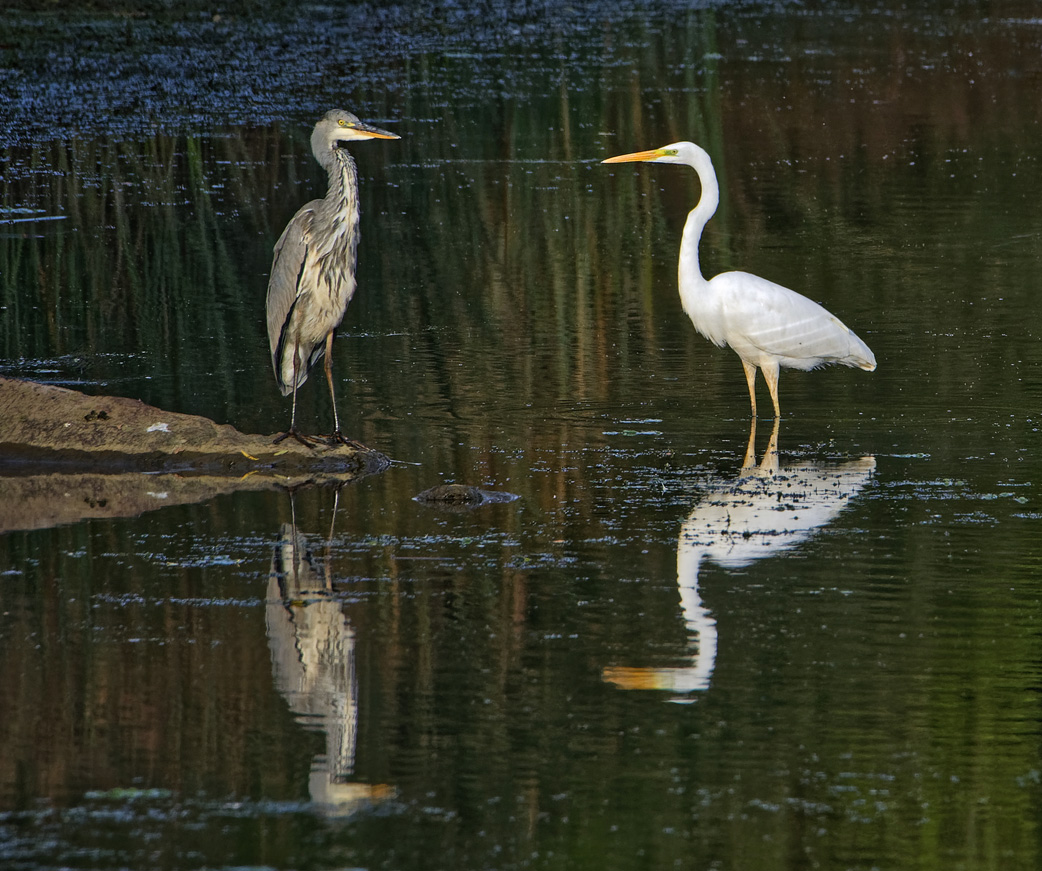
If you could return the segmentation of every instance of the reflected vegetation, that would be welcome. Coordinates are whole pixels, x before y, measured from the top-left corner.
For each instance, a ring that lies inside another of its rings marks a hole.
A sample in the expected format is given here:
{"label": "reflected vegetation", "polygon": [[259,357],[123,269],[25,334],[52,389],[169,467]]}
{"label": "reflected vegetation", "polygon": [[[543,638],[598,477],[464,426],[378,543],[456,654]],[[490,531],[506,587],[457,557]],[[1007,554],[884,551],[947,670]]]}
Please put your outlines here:
{"label": "reflected vegetation", "polygon": [[3,307],[1,350],[10,374],[23,374],[19,362],[42,358],[53,361],[49,371],[24,373],[39,379],[139,398],[170,410],[186,408],[207,416],[252,386],[267,357],[260,330],[263,320],[263,271],[244,265],[262,257],[256,234],[273,235],[271,227],[253,225],[251,219],[266,221],[268,217],[248,208],[237,221],[228,221],[226,211],[240,212],[236,199],[268,198],[283,148],[277,130],[247,131],[220,138],[158,136],[144,143],[95,139],[6,149],[4,207],[11,209],[29,203],[67,217],[61,224],[23,223],[0,235],[0,303]]}
{"label": "reflected vegetation", "polygon": [[692,652],[688,666],[668,668],[642,668],[614,667],[605,669],[604,679],[624,689],[650,689],[686,693],[709,689],[718,653],[717,622],[699,596],[699,567],[705,560],[727,569],[743,569],[754,561],[778,555],[796,546],[833,521],[870,480],[876,465],[873,456],[842,464],[810,462],[788,464],[779,469],[778,448],[779,422],[776,418],[760,464],[756,463],[756,422],[753,418],[747,448],[738,480],[713,482],[682,525],[677,544],[677,585]]}

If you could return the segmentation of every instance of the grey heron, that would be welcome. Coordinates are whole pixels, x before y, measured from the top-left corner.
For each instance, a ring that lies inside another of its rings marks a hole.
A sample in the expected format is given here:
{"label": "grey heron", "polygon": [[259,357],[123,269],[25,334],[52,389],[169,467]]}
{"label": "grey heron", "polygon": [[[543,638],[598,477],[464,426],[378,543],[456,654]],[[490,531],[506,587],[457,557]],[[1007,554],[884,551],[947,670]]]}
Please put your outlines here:
{"label": "grey heron", "polygon": [[324,368],[332,402],[335,428],[330,442],[359,446],[342,435],[337,409],[331,365],[333,339],[356,289],[355,267],[359,220],[357,168],[345,144],[364,139],[400,139],[397,135],[360,121],[354,114],[341,110],[331,110],[317,123],[311,137],[312,152],[329,177],[326,197],[308,202],[292,217],[275,246],[266,302],[268,336],[276,380],[282,395],[293,395],[290,429],[275,440],[276,444],[290,436],[311,447],[320,440],[301,435],[296,428],[296,394],[314,364],[325,355]]}

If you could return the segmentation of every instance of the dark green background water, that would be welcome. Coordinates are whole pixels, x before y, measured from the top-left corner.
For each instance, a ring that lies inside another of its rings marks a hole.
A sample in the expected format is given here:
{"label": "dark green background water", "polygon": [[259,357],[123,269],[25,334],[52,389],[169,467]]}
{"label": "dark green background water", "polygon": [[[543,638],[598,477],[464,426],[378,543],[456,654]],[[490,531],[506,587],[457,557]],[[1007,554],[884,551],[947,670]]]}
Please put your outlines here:
{"label": "dark green background water", "polygon": [[[1037,869],[1040,861],[1040,706],[1042,261],[1042,23],[1033,4],[998,2],[893,9],[868,3],[665,6],[308,7],[297,17],[6,17],[0,28],[0,372],[210,416],[251,432],[278,432],[290,413],[269,372],[263,305],[272,244],[295,209],[324,189],[307,137],[322,111],[341,105],[403,137],[356,146],[363,211],[358,290],[335,348],[342,416],[349,433],[404,463],[340,491],[319,490],[223,497],[207,504],[0,537],[0,860],[8,867]],[[734,491],[750,431],[739,359],[697,337],[678,304],[675,262],[684,217],[700,195],[693,171],[672,166],[600,166],[603,157],[687,138],[709,149],[721,178],[721,208],[702,242],[705,271],[744,268],[800,290],[839,314],[876,352],[879,370],[783,373],[779,476]],[[445,481],[513,492],[518,501],[452,514],[411,501],[416,492]],[[300,393],[304,425],[325,428],[330,408],[320,378]],[[314,560],[288,564],[293,520]],[[297,582],[288,605],[272,587]]]}

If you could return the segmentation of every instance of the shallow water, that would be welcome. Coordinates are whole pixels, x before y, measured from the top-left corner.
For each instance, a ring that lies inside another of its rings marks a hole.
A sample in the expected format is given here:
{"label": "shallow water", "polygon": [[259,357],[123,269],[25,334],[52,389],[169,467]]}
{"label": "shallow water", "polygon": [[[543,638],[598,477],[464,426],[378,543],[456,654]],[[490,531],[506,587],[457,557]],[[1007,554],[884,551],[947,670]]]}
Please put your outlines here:
{"label": "shallow water", "polygon": [[[895,12],[876,6],[717,5],[676,15],[654,5],[447,12],[443,22],[388,6],[362,23],[327,8],[314,32],[302,21],[123,21],[119,24],[7,22],[6,47],[40,31],[40,55],[6,48],[0,225],[0,372],[139,399],[266,433],[285,427],[289,411],[270,378],[262,307],[272,244],[286,221],[324,182],[306,147],[311,123],[336,103],[403,136],[357,147],[363,214],[358,290],[335,348],[342,414],[351,433],[399,462],[344,488],[223,496],[208,503],[0,537],[0,857],[6,867],[541,868],[1037,868],[1040,773],[1040,369],[1038,20],[1027,6],[1000,4]],[[771,420],[760,420],[749,460],[748,400],[738,358],[693,334],[676,297],[675,249],[698,183],[684,167],[600,166],[601,158],[683,138],[706,145],[721,176],[721,208],[702,241],[705,270],[747,269],[801,290],[839,314],[876,352],[878,371],[783,372],[777,468],[771,473]],[[419,491],[450,481],[520,497],[461,513],[413,501]],[[330,403],[316,377],[300,393],[302,420],[323,429]],[[346,32],[374,61],[346,58],[317,76]],[[75,137],[42,127],[65,104]],[[187,44],[195,61],[180,78],[164,71]],[[79,61],[52,46],[93,33]]]}

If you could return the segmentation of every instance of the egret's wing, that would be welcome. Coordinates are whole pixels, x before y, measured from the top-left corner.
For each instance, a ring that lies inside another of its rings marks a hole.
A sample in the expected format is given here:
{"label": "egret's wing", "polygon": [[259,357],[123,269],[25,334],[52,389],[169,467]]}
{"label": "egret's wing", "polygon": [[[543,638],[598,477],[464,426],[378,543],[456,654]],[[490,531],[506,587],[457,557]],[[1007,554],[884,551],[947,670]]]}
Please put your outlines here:
{"label": "egret's wing", "polygon": [[730,272],[715,277],[710,283],[719,295],[720,316],[727,325],[728,344],[743,356],[742,345],[750,352],[757,351],[780,359],[781,364],[796,368],[808,369],[827,363],[836,363],[870,369],[875,369],[875,358],[868,346],[841,321],[817,303],[795,291],[748,273]]}
{"label": "egret's wing", "polygon": [[314,211],[314,203],[309,203],[298,211],[287,225],[275,246],[268,288],[266,304],[269,344],[277,376],[279,368],[279,361],[276,355],[292,308],[301,289],[299,284],[300,276],[308,249],[308,243]]}

